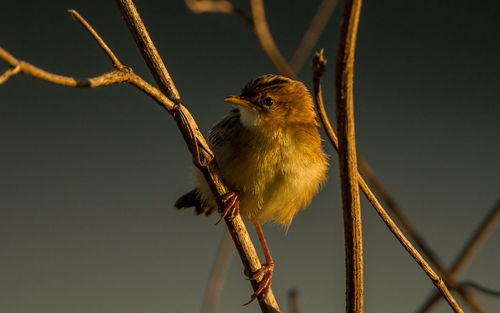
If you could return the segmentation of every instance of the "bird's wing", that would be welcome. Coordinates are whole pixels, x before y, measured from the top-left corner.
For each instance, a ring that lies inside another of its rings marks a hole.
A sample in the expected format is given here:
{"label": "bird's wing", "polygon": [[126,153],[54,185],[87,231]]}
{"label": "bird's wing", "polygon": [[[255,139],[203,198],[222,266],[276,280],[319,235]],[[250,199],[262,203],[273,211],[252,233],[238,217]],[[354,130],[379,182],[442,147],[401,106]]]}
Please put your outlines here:
{"label": "bird's wing", "polygon": [[240,118],[240,113],[238,109],[234,109],[227,114],[223,119],[213,126],[213,127],[210,131],[208,139],[210,144],[213,147],[219,147],[223,146],[230,141],[234,134],[234,130],[241,125]]}

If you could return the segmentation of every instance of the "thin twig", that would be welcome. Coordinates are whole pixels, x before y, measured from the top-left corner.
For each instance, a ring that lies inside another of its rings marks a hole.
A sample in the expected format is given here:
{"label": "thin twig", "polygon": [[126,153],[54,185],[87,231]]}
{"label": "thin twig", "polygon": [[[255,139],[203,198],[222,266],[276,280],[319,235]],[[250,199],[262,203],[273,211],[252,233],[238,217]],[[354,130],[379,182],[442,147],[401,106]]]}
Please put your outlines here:
{"label": "thin twig", "polygon": [[354,109],[353,100],[353,74],[355,47],[359,17],[361,6],[361,0],[348,0],[345,4],[342,20],[337,55],[335,88],[336,100],[336,111],[338,130],[338,150],[343,208],[346,267],[346,313],[363,313],[363,263],[362,230],[358,180],[357,161],[355,141]]}
{"label": "thin twig", "polygon": [[72,9],[68,10],[68,11],[72,16],[78,20],[97,42],[99,46],[103,49],[106,54],[110,59],[114,67],[118,68],[122,67],[122,64],[107,45],[92,27],[85,19],[82,18],[78,12]]}
{"label": "thin twig", "polygon": [[0,76],[0,84],[4,83],[7,79],[16,74],[21,73],[55,84],[68,87],[87,88],[92,88],[122,83],[128,83],[136,87],[144,92],[148,95],[164,108],[169,111],[174,109],[174,103],[170,100],[159,90],[143,80],[140,76],[136,75],[130,68],[123,67],[119,69],[116,68],[99,76],[87,78],[77,78],[55,74],[44,70],[24,61],[19,60],[0,47],[0,58],[6,62],[12,67]]}
{"label": "thin twig", "polygon": [[224,231],[217,251],[217,255],[215,259],[210,277],[208,281],[202,306],[200,313],[213,313],[220,298],[227,272],[232,259],[234,249],[231,237],[228,232]]}
{"label": "thin twig", "polygon": [[340,0],[323,0],[313,18],[309,27],[304,34],[300,42],[297,46],[292,56],[288,62],[293,72],[298,74],[308,59],[311,52],[319,39],[331,16],[339,1]]}
{"label": "thin twig", "polygon": [[282,74],[291,78],[295,78],[296,76],[294,72],[289,65],[282,55],[277,46],[271,34],[265,15],[265,11],[264,7],[263,0],[250,0],[250,4],[254,28],[254,31],[259,41],[261,46],[270,59],[273,64],[278,70]]}
{"label": "thin twig", "polygon": [[[433,270],[414,247],[409,242],[378,201],[360,174],[358,173],[358,181],[361,189],[377,212],[389,229],[417,263],[421,267],[455,312],[463,312],[456,302],[441,278]],[[318,109],[320,120],[323,125],[329,139],[338,153],[338,139],[329,120],[325,113],[322,97],[320,79],[326,65],[326,61],[323,57],[322,53],[317,53],[313,62],[313,86],[315,103]]]}
{"label": "thin twig", "polygon": [[[193,162],[204,175],[220,205],[222,205],[222,197],[230,191],[222,181],[212,152],[206,143],[193,118],[181,103],[179,95],[141,19],[134,4],[131,0],[115,0],[118,6],[146,62],[162,91],[167,92],[167,96],[176,103],[176,109],[172,113],[193,157]],[[250,276],[257,272],[261,267],[256,251],[239,213],[232,219],[228,216],[225,220],[246,271]],[[279,312],[279,308],[271,288],[265,295],[257,298],[262,312]],[[250,280],[254,291],[258,289],[260,280]]]}

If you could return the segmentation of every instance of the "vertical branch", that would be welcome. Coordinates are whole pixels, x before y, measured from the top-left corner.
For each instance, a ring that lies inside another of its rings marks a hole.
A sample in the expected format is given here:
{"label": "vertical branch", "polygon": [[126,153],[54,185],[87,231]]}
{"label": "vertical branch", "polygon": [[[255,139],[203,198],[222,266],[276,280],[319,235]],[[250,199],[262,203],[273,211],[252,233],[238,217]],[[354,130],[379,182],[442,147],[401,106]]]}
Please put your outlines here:
{"label": "vertical branch", "polygon": [[359,193],[354,120],[353,97],[353,75],[355,44],[359,17],[361,6],[361,0],[347,0],[345,6],[341,26],[337,56],[335,89],[336,93],[336,106],[339,144],[339,161],[344,218],[344,224],[346,259],[346,313],[363,313],[363,264],[362,231]]}

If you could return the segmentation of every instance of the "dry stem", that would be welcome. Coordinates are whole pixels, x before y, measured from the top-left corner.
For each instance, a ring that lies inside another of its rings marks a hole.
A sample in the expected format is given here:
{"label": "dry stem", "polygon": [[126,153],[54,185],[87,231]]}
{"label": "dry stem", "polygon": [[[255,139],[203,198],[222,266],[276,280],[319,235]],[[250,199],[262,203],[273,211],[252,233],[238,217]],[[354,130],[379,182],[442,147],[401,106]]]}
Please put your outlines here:
{"label": "dry stem", "polygon": [[215,312],[215,308],[218,301],[219,300],[229,266],[232,259],[234,249],[232,246],[232,239],[228,232],[224,231],[217,253],[206,289],[202,307],[200,311],[202,313],[210,313]]}
{"label": "dry stem", "polygon": [[[459,276],[467,264],[475,254],[481,245],[500,220],[500,198],[490,212],[483,220],[471,237],[465,246],[455,259],[451,268],[447,273],[446,279],[451,290],[456,289],[458,293],[462,296],[468,305],[477,313],[485,313],[486,311],[479,303],[475,296],[469,292],[466,288],[459,288],[459,283],[457,286],[457,281]],[[429,312],[432,307],[441,299],[434,293],[425,301],[417,312],[422,313]]]}
{"label": "dry stem", "polygon": [[297,46],[292,56],[289,61],[290,68],[296,73],[299,73],[304,64],[309,58],[309,56],[315,45],[319,39],[332,14],[339,1],[340,0],[323,0],[312,20],[310,25],[304,34],[300,42]]}
{"label": "dry stem", "polygon": [[[463,312],[454,299],[443,281],[432,269],[419,253],[404,236],[378,201],[360,174],[358,172],[358,182],[360,187],[381,218],[398,240],[414,259],[417,263],[424,271],[448,302],[455,312]],[[314,98],[317,106],[321,122],[334,148],[339,152],[339,146],[338,139],[325,112],[323,103],[320,80],[326,65],[326,61],[321,53],[316,54],[313,63],[313,73],[314,71],[313,82]]]}
{"label": "dry stem", "polygon": [[272,36],[268,25],[266,20],[264,7],[263,0],[250,0],[251,9],[254,28],[254,31],[260,42],[261,46],[279,72],[286,76],[291,78],[295,78],[296,76],[294,72],[284,58],[280,52]]}
{"label": "dry stem", "polygon": [[335,87],[336,95],[336,105],[338,132],[338,149],[344,219],[344,225],[346,268],[346,313],[363,313],[363,264],[362,231],[358,180],[357,161],[355,141],[354,111],[353,98],[353,75],[355,44],[361,4],[361,0],[348,0],[345,4],[340,33],[340,39],[337,52],[336,79]]}

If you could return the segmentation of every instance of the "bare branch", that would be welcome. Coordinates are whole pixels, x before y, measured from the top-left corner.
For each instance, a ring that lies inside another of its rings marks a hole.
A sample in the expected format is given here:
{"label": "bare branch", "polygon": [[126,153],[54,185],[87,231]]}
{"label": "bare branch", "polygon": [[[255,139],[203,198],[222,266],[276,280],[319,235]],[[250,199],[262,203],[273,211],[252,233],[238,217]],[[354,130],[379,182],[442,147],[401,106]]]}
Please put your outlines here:
{"label": "bare branch", "polygon": [[460,283],[457,287],[458,289],[465,288],[470,288],[488,295],[493,296],[500,297],[500,290],[497,290],[483,286],[475,282],[471,281],[467,281]]}
{"label": "bare branch", "polygon": [[346,263],[346,313],[363,313],[363,263],[362,230],[358,180],[357,161],[355,139],[353,92],[353,75],[355,44],[361,4],[361,0],[347,0],[345,4],[341,26],[336,68],[336,80],[335,84],[337,123],[338,127],[338,149],[344,222],[344,232]]}
{"label": "bare branch", "polygon": [[9,63],[12,67],[0,76],[0,84],[6,81],[9,77],[18,73],[22,73],[58,85],[70,87],[87,88],[92,88],[114,84],[124,83],[125,82],[131,84],[144,92],[152,98],[165,109],[169,111],[174,109],[174,103],[166,97],[156,88],[147,83],[130,69],[125,67],[120,68],[116,68],[99,76],[88,78],[77,78],[59,75],[48,72],[22,60],[18,60],[0,46],[0,58]]}
{"label": "bare branch", "polygon": [[298,293],[299,293],[297,289],[293,289],[288,292],[289,303],[289,313],[299,313],[298,304]]}
{"label": "bare branch", "polygon": [[[176,105],[172,113],[193,157],[193,162],[204,175],[220,205],[222,205],[222,196],[230,192],[222,180],[213,154],[198,128],[197,124],[188,111],[180,102],[179,94],[172,81],[132,1],[128,0],[115,0],[118,6],[149,68],[160,87]],[[257,253],[246,228],[239,214],[232,219],[229,215],[225,220],[246,271],[250,276],[261,268]],[[262,312],[279,312],[279,308],[271,288],[265,295],[257,298]],[[258,289],[260,280],[251,280],[254,292]]]}
{"label": "bare branch", "polygon": [[[456,302],[441,278],[439,277],[418,252],[405,237],[394,222],[380,204],[360,174],[358,172],[358,181],[360,187],[370,202],[389,229],[417,263],[421,267],[455,312],[463,312]],[[327,61],[323,58],[322,53],[317,53],[313,61],[313,68],[314,72],[313,81],[314,98],[317,106],[320,119],[323,125],[332,144],[338,153],[338,140],[329,121],[324,109],[321,91],[320,79]]]}
{"label": "bare branch", "polygon": [[263,0],[250,0],[251,9],[254,27],[254,31],[263,49],[270,59],[273,64],[277,69],[280,73],[291,78],[295,78],[296,76],[294,72],[289,65],[282,55],[277,46],[273,38],[269,29],[265,15]]}
{"label": "bare branch", "polygon": [[98,44],[104,51],[110,59],[114,67],[118,68],[123,67],[121,63],[111,50],[97,33],[87,21],[81,17],[77,11],[70,9],[72,10],[68,10],[69,13],[80,22],[85,29],[90,33],[92,37],[96,40]]}
{"label": "bare branch", "polygon": [[466,245],[456,258],[451,268],[449,280],[456,281],[456,277],[464,270],[467,263],[478,250],[484,241],[495,227],[500,220],[500,198],[490,212],[484,219],[482,223],[478,227],[474,233],[471,237]]}
{"label": "bare branch", "polygon": [[179,102],[180,98],[179,93],[164,64],[149,35],[135,6],[132,1],[124,1],[116,0],[116,2],[128,27],[134,38],[136,43],[154,78],[159,86],[160,90],[165,93],[168,98],[175,102]]}
{"label": "bare branch", "polygon": [[[465,246],[455,259],[450,271],[446,271],[447,283],[452,290],[456,289],[470,307],[477,313],[481,313],[486,312],[479,303],[475,296],[469,292],[466,288],[459,288],[456,283],[460,274],[465,268],[466,264],[470,261],[473,255],[477,252],[481,245],[497,224],[500,219],[500,198],[490,212],[484,219],[482,223],[478,227]],[[417,312],[422,313],[429,312],[432,307],[439,301],[439,297],[436,297],[437,293],[434,293],[425,301]]]}
{"label": "bare branch", "polygon": [[224,283],[224,281],[232,259],[234,249],[231,238],[228,232],[224,231],[222,238],[217,251],[217,255],[213,265],[212,271],[209,278],[201,310],[201,313],[211,313],[215,312],[215,308],[219,300]]}
{"label": "bare branch", "polygon": [[304,34],[301,40],[289,61],[289,64],[294,73],[299,73],[305,63],[309,58],[310,54],[320,37],[339,1],[340,0],[323,0],[311,22],[309,27]]}

